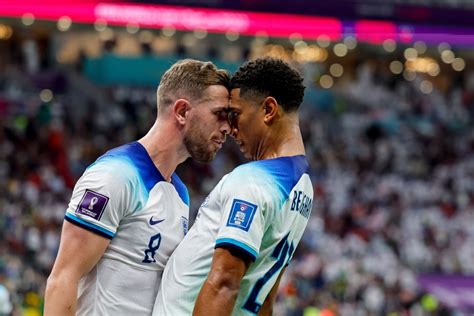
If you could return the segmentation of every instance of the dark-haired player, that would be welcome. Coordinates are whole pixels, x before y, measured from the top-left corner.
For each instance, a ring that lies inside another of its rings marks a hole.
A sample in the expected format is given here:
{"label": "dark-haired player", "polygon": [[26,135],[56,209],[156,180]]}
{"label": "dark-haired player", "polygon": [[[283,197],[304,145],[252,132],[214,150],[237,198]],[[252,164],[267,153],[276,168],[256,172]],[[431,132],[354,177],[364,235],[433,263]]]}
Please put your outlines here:
{"label": "dark-haired player", "polygon": [[243,153],[254,161],[240,166],[224,177],[209,195],[199,210],[195,224],[171,257],[165,269],[162,282],[154,309],[153,315],[241,315],[270,314],[281,275],[288,264],[302,236],[312,208],[313,190],[308,171],[308,165],[299,126],[298,111],[304,92],[301,75],[280,59],[262,58],[243,64],[231,79],[231,119],[232,135],[240,146]]}
{"label": "dark-haired player", "polygon": [[109,151],[95,161],[77,182],[65,217],[58,256],[47,282],[45,306],[45,315],[125,315],[130,316],[147,315],[151,313],[161,279],[162,272],[169,257],[186,233],[189,213],[189,199],[187,189],[175,173],[176,166],[190,157],[202,162],[209,162],[221,147],[230,129],[227,117],[229,95],[228,88],[229,79],[226,72],[218,69],[211,63],[187,59],[176,63],[163,75],[157,92],[158,114],[155,124],[143,138]]}

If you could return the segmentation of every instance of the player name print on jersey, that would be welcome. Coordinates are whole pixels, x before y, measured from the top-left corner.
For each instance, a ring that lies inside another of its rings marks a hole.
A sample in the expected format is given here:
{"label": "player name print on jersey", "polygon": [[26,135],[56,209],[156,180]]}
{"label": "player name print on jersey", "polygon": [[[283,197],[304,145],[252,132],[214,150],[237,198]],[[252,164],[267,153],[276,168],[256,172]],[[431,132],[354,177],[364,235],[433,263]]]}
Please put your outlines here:
{"label": "player name print on jersey", "polygon": [[230,214],[227,222],[227,226],[231,227],[235,227],[243,230],[248,231],[254,216],[257,206],[249,202],[237,199],[234,199],[232,205]]}
{"label": "player name print on jersey", "polygon": [[291,205],[291,211],[296,211],[300,214],[306,218],[309,218],[312,208],[312,199],[308,196],[304,192],[299,190],[295,190],[294,192],[293,190],[293,197]]}
{"label": "player name print on jersey", "polygon": [[187,218],[183,216],[181,216],[181,221],[183,230],[183,234],[186,235],[188,231],[188,218]]}
{"label": "player name print on jersey", "polygon": [[76,210],[76,213],[88,216],[96,220],[100,220],[101,216],[109,200],[108,197],[91,190],[86,189],[85,193]]}

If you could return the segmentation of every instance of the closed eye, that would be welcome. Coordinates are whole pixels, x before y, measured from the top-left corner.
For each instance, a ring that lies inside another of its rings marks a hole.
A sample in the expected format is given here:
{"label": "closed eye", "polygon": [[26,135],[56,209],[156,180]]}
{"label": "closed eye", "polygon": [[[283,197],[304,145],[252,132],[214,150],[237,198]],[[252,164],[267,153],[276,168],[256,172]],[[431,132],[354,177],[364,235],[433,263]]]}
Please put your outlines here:
{"label": "closed eye", "polygon": [[239,113],[238,113],[234,111],[229,111],[227,114],[227,119],[228,117],[229,125],[232,127],[230,128],[235,128],[237,125],[237,120]]}
{"label": "closed eye", "polygon": [[228,115],[227,111],[223,110],[219,110],[213,113],[217,116],[217,117],[219,121],[228,120]]}

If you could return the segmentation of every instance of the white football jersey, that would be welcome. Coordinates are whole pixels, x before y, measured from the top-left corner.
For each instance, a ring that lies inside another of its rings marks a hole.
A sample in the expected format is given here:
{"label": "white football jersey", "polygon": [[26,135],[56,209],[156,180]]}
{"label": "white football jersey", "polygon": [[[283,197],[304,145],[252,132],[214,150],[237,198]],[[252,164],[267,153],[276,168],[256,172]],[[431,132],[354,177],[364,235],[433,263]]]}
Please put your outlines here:
{"label": "white football jersey", "polygon": [[312,209],[313,189],[308,172],[308,163],[304,155],[251,162],[240,166],[224,177],[209,195],[201,206],[194,225],[172,255],[164,271],[162,281],[152,315],[184,316],[192,314],[196,298],[210,270],[214,249],[218,247],[233,248],[253,261],[241,282],[240,290],[232,315],[256,315],[283,268],[288,264],[302,236]]}
{"label": "white football jersey", "polygon": [[161,175],[143,146],[136,141],[109,151],[94,162],[77,182],[65,216],[65,220],[111,240],[103,256],[93,270],[80,280],[78,291],[77,315],[150,315],[157,293],[163,270],[171,254],[187,232],[189,212],[189,196],[186,188],[177,175],[173,173],[171,182],[167,182]]}

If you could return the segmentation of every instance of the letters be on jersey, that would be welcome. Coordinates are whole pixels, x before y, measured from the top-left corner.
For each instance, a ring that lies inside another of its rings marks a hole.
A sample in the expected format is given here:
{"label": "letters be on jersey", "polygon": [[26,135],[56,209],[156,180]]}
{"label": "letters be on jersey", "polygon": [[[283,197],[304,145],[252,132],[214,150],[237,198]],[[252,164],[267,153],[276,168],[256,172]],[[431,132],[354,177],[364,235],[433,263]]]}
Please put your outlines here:
{"label": "letters be on jersey", "polygon": [[257,205],[238,199],[234,199],[232,205],[230,214],[227,222],[227,226],[231,227],[235,227],[243,230],[248,231],[251,224],[257,208]]}

